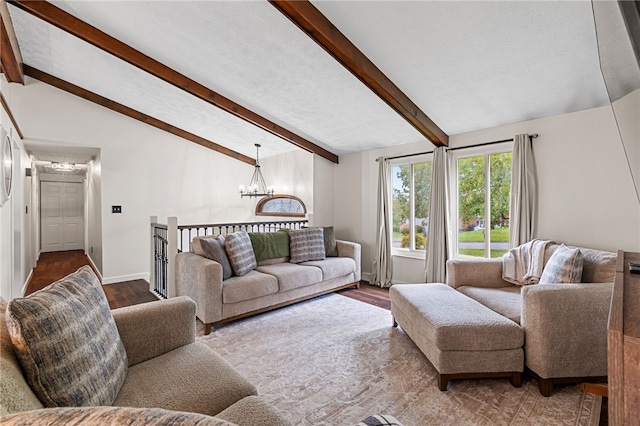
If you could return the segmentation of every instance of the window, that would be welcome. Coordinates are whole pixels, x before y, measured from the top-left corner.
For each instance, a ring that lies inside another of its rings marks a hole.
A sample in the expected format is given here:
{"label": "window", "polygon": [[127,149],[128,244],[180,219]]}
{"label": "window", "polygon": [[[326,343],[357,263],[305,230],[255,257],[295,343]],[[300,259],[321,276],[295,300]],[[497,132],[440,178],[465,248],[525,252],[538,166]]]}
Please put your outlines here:
{"label": "window", "polygon": [[425,250],[429,217],[432,165],[431,156],[419,156],[409,161],[405,159],[391,163],[391,192],[392,202],[391,206],[392,250],[393,254],[412,254],[422,257]]}
{"label": "window", "polygon": [[493,147],[491,151],[480,152],[455,154],[452,159],[453,186],[452,199],[455,207],[453,211],[456,216],[453,223],[457,223],[457,232],[454,238],[454,246],[457,254],[480,257],[500,257],[509,250],[509,219],[511,180],[512,144]]}

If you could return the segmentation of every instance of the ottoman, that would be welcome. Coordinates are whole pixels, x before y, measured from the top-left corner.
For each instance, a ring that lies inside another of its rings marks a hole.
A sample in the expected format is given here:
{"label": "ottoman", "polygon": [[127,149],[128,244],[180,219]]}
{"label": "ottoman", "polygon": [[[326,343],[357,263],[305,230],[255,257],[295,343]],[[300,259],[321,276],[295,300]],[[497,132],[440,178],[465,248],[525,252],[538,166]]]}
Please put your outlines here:
{"label": "ottoman", "polygon": [[424,354],[437,371],[438,386],[441,391],[446,391],[449,379],[485,378],[508,377],[515,388],[521,386],[521,376],[524,365],[524,331],[519,325],[445,284],[405,284],[395,285],[390,288],[391,310],[395,326],[399,325]]}

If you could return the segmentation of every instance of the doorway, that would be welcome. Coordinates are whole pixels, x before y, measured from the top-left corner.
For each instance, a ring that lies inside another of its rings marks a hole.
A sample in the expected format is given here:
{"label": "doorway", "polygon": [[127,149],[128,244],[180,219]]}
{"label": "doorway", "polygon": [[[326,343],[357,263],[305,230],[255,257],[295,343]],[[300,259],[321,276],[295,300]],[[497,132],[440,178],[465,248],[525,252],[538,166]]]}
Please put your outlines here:
{"label": "doorway", "polygon": [[41,252],[49,252],[75,250],[84,250],[84,184],[76,182],[56,182],[42,181],[40,194],[41,220]]}

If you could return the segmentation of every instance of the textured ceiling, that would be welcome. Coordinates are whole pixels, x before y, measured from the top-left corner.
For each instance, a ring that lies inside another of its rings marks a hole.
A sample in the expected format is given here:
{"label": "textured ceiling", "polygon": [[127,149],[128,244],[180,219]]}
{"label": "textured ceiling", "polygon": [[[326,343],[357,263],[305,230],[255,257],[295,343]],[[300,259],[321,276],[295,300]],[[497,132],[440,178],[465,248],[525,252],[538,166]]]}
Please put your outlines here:
{"label": "textured ceiling", "polygon": [[[599,66],[591,3],[587,1],[440,2],[428,1],[313,1],[314,5],[449,135],[607,105],[608,99]],[[348,153],[420,141],[428,141],[266,1],[162,1],[158,2],[74,1],[54,1],[56,6],[196,81],[338,155]],[[262,143],[262,158],[298,148],[174,87],[10,5],[10,11],[25,63],[34,67],[249,156],[255,156],[254,143]]]}

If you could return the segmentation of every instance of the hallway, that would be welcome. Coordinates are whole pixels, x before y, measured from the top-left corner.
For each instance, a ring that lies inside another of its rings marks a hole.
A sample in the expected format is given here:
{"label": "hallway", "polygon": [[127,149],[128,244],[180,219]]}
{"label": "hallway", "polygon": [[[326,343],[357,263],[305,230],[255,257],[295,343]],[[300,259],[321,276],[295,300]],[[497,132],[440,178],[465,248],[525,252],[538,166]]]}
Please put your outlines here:
{"label": "hallway", "polygon": [[[41,254],[25,292],[25,296],[37,291],[75,271],[82,266],[91,264],[83,250],[75,250],[71,251],[49,252]],[[111,309],[158,300],[156,296],[149,291],[149,284],[144,280],[135,280],[118,283],[103,285],[103,289],[107,297]]]}

